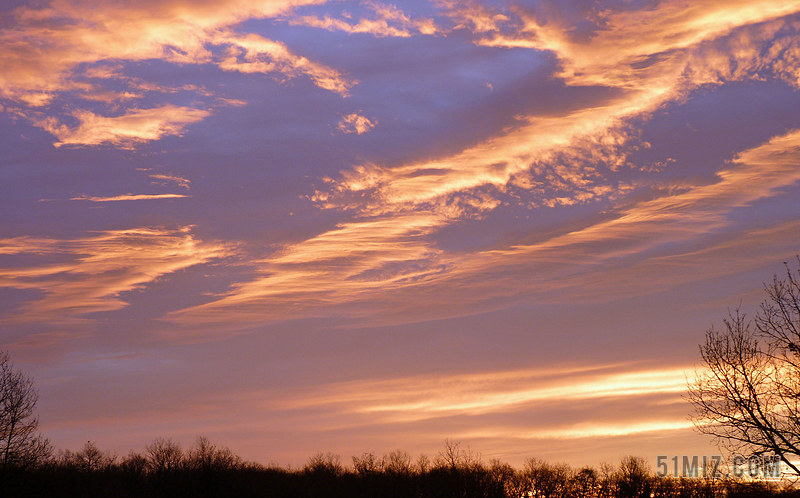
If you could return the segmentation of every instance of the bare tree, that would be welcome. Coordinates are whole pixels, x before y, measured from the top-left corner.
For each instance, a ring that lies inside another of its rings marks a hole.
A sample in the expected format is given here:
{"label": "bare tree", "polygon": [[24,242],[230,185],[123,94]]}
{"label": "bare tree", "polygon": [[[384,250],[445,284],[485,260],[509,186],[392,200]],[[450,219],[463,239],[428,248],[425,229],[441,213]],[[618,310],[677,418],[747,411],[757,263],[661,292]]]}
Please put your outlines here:
{"label": "bare tree", "polygon": [[360,457],[353,456],[352,458],[354,471],[357,475],[364,476],[377,474],[383,470],[383,462],[377,459],[374,453],[365,453]]}
{"label": "bare tree", "polygon": [[190,448],[186,455],[186,463],[190,469],[197,470],[208,473],[209,472],[230,470],[242,466],[241,458],[236,455],[227,447],[218,447],[210,442],[208,438],[202,436],[197,438],[194,446]]}
{"label": "bare tree", "polygon": [[523,471],[523,477],[527,484],[527,493],[545,498],[552,498],[567,495],[569,482],[572,478],[572,472],[570,468],[567,464],[550,464],[542,460],[535,458],[529,458],[525,463]]}
{"label": "bare tree", "polygon": [[345,469],[341,462],[341,456],[330,452],[324,453],[319,452],[311,456],[304,468],[305,473],[317,474],[321,474],[333,476],[339,476],[345,473]]}
{"label": "bare tree", "polygon": [[430,470],[431,466],[431,461],[429,457],[425,454],[420,454],[416,462],[416,469],[419,473],[424,474]]}
{"label": "bare tree", "polygon": [[135,478],[140,478],[145,475],[148,469],[148,459],[144,455],[131,451],[130,451],[128,455],[122,458],[118,468],[123,471],[123,472]]}
{"label": "bare tree", "polygon": [[156,437],[150,445],[145,446],[145,455],[147,459],[149,469],[157,474],[173,473],[179,470],[184,461],[184,456],[180,444],[169,439]]}
{"label": "bare tree", "polygon": [[455,442],[446,438],[444,450],[440,450],[434,462],[434,467],[444,468],[448,468],[452,470],[468,469],[479,464],[481,459],[479,454],[474,454],[469,447],[465,450],[460,449],[460,442]]}
{"label": "bare tree", "polygon": [[0,485],[14,471],[24,470],[35,465],[51,454],[50,442],[37,433],[38,419],[34,414],[34,409],[39,396],[31,379],[18,370],[14,369],[7,352],[0,352]]}
{"label": "bare tree", "polygon": [[383,471],[390,474],[399,475],[410,475],[413,470],[412,458],[409,453],[399,450],[395,450],[386,455],[383,456],[382,463]]}
{"label": "bare tree", "polygon": [[106,451],[101,450],[93,441],[87,441],[84,446],[79,452],[70,455],[74,466],[83,472],[90,473],[104,470],[112,466],[116,460],[116,456]]}
{"label": "bare tree", "polygon": [[616,477],[617,496],[621,498],[650,498],[652,490],[651,473],[648,465],[645,459],[641,457],[629,456],[625,456],[621,461]]}
{"label": "bare tree", "polygon": [[695,407],[694,423],[699,432],[714,436],[722,446],[733,452],[749,452],[756,455],[775,454],[796,473],[800,473],[796,462],[800,456],[800,337],[800,271],[794,273],[786,263],[786,279],[779,279],[776,274],[771,283],[765,285],[767,297],[760,307],[755,319],[751,322],[737,307],[724,322],[725,328],[719,331],[713,327],[707,331],[705,343],[700,346],[700,352],[705,366],[689,384],[689,399]]}

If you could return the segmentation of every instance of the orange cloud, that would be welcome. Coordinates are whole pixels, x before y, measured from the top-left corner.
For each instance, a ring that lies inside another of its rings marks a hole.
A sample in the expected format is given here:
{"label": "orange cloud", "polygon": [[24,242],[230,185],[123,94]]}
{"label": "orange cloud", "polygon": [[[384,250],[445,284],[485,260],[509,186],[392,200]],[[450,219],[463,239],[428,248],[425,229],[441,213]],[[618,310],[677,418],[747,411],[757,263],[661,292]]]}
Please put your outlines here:
{"label": "orange cloud", "polygon": [[[188,190],[190,186],[191,181],[184,177],[172,174],[149,174],[148,176],[153,179],[162,181],[161,185],[165,185],[167,183],[173,183],[184,188]],[[155,184],[156,182],[152,182]]]}
{"label": "orange cloud", "polygon": [[365,117],[354,113],[344,116],[340,122],[337,128],[344,133],[356,133],[360,135],[369,131],[377,125],[377,120],[371,121]]}
{"label": "orange cloud", "polygon": [[556,426],[544,429],[528,430],[518,427],[485,428],[474,430],[467,430],[460,433],[459,438],[465,438],[496,439],[500,438],[529,440],[533,439],[550,440],[562,440],[604,438],[655,433],[662,437],[675,431],[684,431],[694,428],[693,423],[684,417],[665,420],[656,414],[651,420],[639,421],[628,421],[620,423],[598,421]]}
{"label": "orange cloud", "polygon": [[123,195],[108,197],[100,197],[82,196],[71,198],[70,200],[98,202],[130,201],[131,200],[156,200],[161,199],[184,198],[188,197],[187,195],[177,194],[125,194]]}
{"label": "orange cloud", "polygon": [[0,255],[35,255],[42,258],[42,263],[35,266],[28,264],[17,267],[9,265],[0,270],[0,288],[39,290],[43,295],[24,304],[6,320],[22,322],[47,320],[54,322],[66,322],[88,313],[120,309],[127,304],[119,297],[120,293],[133,290],[167,274],[231,254],[235,248],[229,245],[202,242],[191,235],[189,228],[170,230],[157,227],[103,232],[86,238],[62,240],[27,237],[0,239]]}
{"label": "orange cloud", "polygon": [[361,2],[372,10],[376,16],[372,19],[361,19],[357,24],[352,24],[340,19],[335,19],[326,14],[323,18],[311,16],[289,17],[289,23],[293,25],[302,25],[336,31],[343,31],[349,33],[366,33],[381,37],[409,37],[416,33],[431,35],[439,31],[432,19],[423,19],[413,20],[395,6],[382,4],[374,1]]}
{"label": "orange cloud", "polygon": [[449,263],[440,251],[418,242],[420,234],[429,233],[432,227],[430,213],[413,213],[400,218],[380,219],[343,224],[335,229],[303,242],[289,247],[269,259],[253,262],[258,266],[261,276],[252,281],[235,285],[233,290],[212,303],[172,313],[172,317],[175,321],[190,323],[228,323],[227,331],[235,332],[237,327],[266,320],[270,321],[301,311],[312,315],[321,307],[356,301],[367,294],[389,288],[403,287],[417,281],[426,280],[446,270]]}
{"label": "orange cloud", "polygon": [[487,8],[473,0],[435,0],[434,3],[445,11],[446,15],[456,22],[456,26],[452,29],[468,29],[476,33],[486,33],[499,31],[500,27],[509,21],[509,17],[500,13],[493,13]]}
{"label": "orange cloud", "polygon": [[358,81],[346,78],[338,71],[294,54],[282,43],[266,39],[254,34],[243,36],[238,36],[229,33],[216,35],[214,42],[221,45],[228,45],[228,56],[219,63],[219,67],[224,70],[251,73],[259,72],[267,74],[275,72],[281,73],[288,78],[302,74],[306,74],[320,87],[347,97],[350,89]]}
{"label": "orange cloud", "polygon": [[[727,216],[733,208],[745,206],[757,200],[771,196],[778,189],[800,181],[800,171],[797,167],[800,156],[800,130],[794,130],[786,134],[773,138],[765,144],[742,152],[735,157],[730,168],[718,173],[719,182],[688,188],[683,192],[640,203],[622,212],[619,217],[548,241],[545,246],[564,246],[602,239],[615,238],[632,241],[636,239],[645,244],[657,244],[660,238],[668,238],[673,241],[727,225]],[[643,230],[656,236],[645,239],[632,237],[634,233],[642,233]],[[641,251],[641,246],[630,250]],[[623,255],[616,251],[615,257]]]}
{"label": "orange cloud", "polygon": [[109,143],[128,150],[138,144],[159,139],[166,135],[181,135],[187,125],[197,122],[209,115],[209,111],[171,105],[167,105],[150,109],[131,109],[124,115],[116,117],[99,116],[89,111],[77,111],[72,114],[81,123],[76,127],[72,128],[60,123],[54,117],[33,121],[39,126],[57,137],[59,141],[54,146],[70,145],[83,146]]}
{"label": "orange cloud", "polygon": [[[626,158],[618,152],[626,137],[624,132],[616,130],[623,127],[625,119],[650,111],[662,102],[663,95],[657,93],[636,98],[627,97],[604,106],[578,111],[565,116],[551,117],[529,117],[520,120],[524,125],[515,130],[494,138],[450,157],[389,168],[368,164],[343,172],[341,180],[331,182],[330,192],[319,191],[315,199],[329,207],[360,208],[364,214],[375,215],[404,211],[415,206],[438,204],[443,197],[489,185],[503,188],[511,180],[522,181],[537,164],[546,165],[564,157],[581,155],[614,164],[624,164]],[[572,189],[586,192],[591,199],[595,185],[588,185],[584,163],[577,160],[572,163],[559,161],[557,176]],[[350,204],[350,194],[355,192],[366,194],[358,197],[358,205]]]}
{"label": "orange cloud", "polygon": [[505,413],[535,404],[608,398],[618,398],[664,394],[678,394],[686,391],[686,373],[681,367],[664,370],[620,371],[620,365],[575,368],[533,369],[505,372],[475,373],[439,376],[424,376],[378,381],[359,381],[330,385],[292,400],[287,400],[284,407],[290,409],[321,405],[333,405],[345,412],[374,414],[387,422],[404,422],[456,415],[474,415],[490,413]]}
{"label": "orange cloud", "polygon": [[479,39],[477,43],[488,46],[524,47],[555,52],[562,62],[563,69],[560,75],[572,85],[604,85],[646,89],[655,85],[672,86],[689,60],[687,51],[708,41],[722,37],[741,27],[775,20],[800,11],[800,4],[797,0],[782,2],[767,0],[739,0],[727,2],[704,0],[687,4],[675,1],[659,2],[655,8],[604,13],[603,27],[595,32],[589,41],[574,40],[571,27],[556,16],[549,18],[547,23],[541,22],[533,15],[518,10],[524,25],[517,33],[512,35],[496,33]]}
{"label": "orange cloud", "polygon": [[[682,394],[686,388],[685,372],[682,368],[659,369],[637,369],[630,365],[602,365],[578,368],[568,366],[549,368],[462,374],[435,374],[389,379],[367,379],[317,386],[277,398],[272,393],[254,392],[232,395],[236,403],[249,406],[251,411],[264,414],[303,413],[305,419],[296,421],[316,433],[377,427],[394,437],[398,427],[409,428],[420,440],[453,437],[462,440],[501,439],[494,451],[507,451],[512,442],[539,440],[563,440],[617,437],[647,433],[672,434],[690,429],[693,425],[686,417],[684,409],[666,410],[667,405],[683,406]],[[570,420],[537,418],[537,414],[565,409],[568,405],[584,407],[581,413],[570,413]],[[585,409],[591,407],[616,407],[614,419]],[[515,422],[516,416],[526,414],[529,423]]]}

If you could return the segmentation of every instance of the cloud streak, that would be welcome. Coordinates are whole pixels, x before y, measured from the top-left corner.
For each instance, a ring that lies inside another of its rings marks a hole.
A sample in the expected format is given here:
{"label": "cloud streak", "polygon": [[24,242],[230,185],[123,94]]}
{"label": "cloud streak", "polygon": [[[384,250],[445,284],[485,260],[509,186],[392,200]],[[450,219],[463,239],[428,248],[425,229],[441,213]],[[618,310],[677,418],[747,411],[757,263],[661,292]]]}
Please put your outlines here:
{"label": "cloud streak", "polygon": [[440,31],[432,19],[412,19],[395,6],[372,1],[361,2],[374,13],[373,18],[363,18],[354,24],[343,19],[339,19],[326,15],[321,18],[313,16],[294,16],[286,18],[291,25],[301,25],[333,31],[341,31],[352,34],[358,33],[369,34],[379,37],[409,37],[415,34],[432,35]]}
{"label": "cloud streak", "polygon": [[152,182],[155,184],[159,184],[164,185],[167,183],[173,183],[188,190],[190,187],[191,181],[187,178],[181,176],[170,174],[149,174],[148,176],[158,181]]}
{"label": "cloud streak", "polygon": [[[679,405],[686,385],[686,369],[637,369],[632,365],[599,365],[579,367],[569,366],[462,374],[436,374],[380,380],[369,379],[323,385],[285,396],[278,403],[257,401],[271,396],[266,393],[240,393],[231,402],[251,404],[254,411],[286,415],[296,413],[314,414],[308,421],[308,430],[317,431],[333,430],[346,432],[356,427],[366,427],[389,432],[401,430],[425,433],[449,426],[445,433],[463,440],[544,441],[615,438],[645,434],[673,434],[688,430],[692,425],[682,412],[668,409],[669,405]],[[564,414],[561,419],[539,419],[537,414],[566,405],[584,407]],[[603,411],[614,405],[613,416]],[[481,421],[464,425],[464,420]]]}
{"label": "cloud streak", "polygon": [[316,393],[296,402],[288,401],[288,408],[319,404],[343,405],[348,412],[376,414],[388,417],[393,421],[421,420],[425,418],[513,411],[534,403],[551,403],[563,400],[573,401],[685,392],[686,376],[684,369],[618,372],[620,365],[542,370],[538,369],[480,374],[425,376],[379,381],[362,381],[326,386],[327,393]]}
{"label": "cloud streak", "polygon": [[25,303],[12,315],[6,317],[6,323],[47,321],[57,323],[75,320],[86,314],[121,309],[127,305],[119,294],[139,288],[162,276],[232,254],[234,248],[228,244],[204,243],[193,236],[188,227],[182,229],[142,228],[104,232],[84,238],[64,240],[23,237],[0,240],[0,254],[12,257],[35,256],[41,259],[41,264],[29,264],[9,265],[0,270],[0,288],[40,291],[41,296]]}
{"label": "cloud streak", "polygon": [[343,96],[348,96],[351,88],[359,82],[346,78],[339,71],[308,59],[294,54],[282,43],[266,39],[258,35],[252,34],[244,36],[237,36],[230,33],[215,36],[214,43],[227,46],[226,55],[219,63],[220,68],[227,71],[238,71],[244,73],[280,73],[288,79],[303,74],[309,76],[319,87],[339,94]]}
{"label": "cloud streak", "polygon": [[164,136],[175,135],[180,136],[188,125],[199,121],[210,115],[209,111],[171,105],[167,105],[156,108],[146,109],[131,109],[121,116],[115,117],[104,117],[88,111],[76,111],[73,115],[80,125],[71,128],[54,118],[33,121],[60,140],[53,145],[58,148],[64,145],[81,146],[92,146],[107,143],[123,149],[132,149],[137,145],[151,141],[158,140]]}
{"label": "cloud streak", "polygon": [[172,199],[177,198],[185,198],[190,196],[181,194],[124,194],[126,195],[121,195],[109,197],[103,197],[81,196],[72,198],[69,200],[78,201],[103,202],[129,201],[144,200]]}

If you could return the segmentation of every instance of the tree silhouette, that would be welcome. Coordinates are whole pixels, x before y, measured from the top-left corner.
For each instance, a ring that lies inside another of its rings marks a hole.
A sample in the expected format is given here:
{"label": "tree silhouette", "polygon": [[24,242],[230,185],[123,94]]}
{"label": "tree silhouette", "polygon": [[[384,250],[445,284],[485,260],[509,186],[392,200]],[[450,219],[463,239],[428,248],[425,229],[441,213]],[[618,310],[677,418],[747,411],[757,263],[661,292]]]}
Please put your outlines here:
{"label": "tree silhouette", "polygon": [[773,282],[764,286],[768,297],[761,305],[754,321],[747,320],[737,307],[724,322],[725,330],[718,330],[713,327],[707,331],[705,343],[699,347],[706,370],[698,373],[689,386],[689,400],[696,406],[695,425],[699,432],[712,435],[725,447],[734,452],[750,452],[756,455],[775,454],[796,473],[800,473],[796,462],[800,456],[800,348],[800,271],[796,275],[786,263],[786,279],[773,278]]}
{"label": "tree silhouette", "polygon": [[37,433],[38,419],[34,414],[34,408],[39,397],[32,380],[14,367],[7,352],[0,352],[0,494],[4,487],[14,476],[39,463],[51,453],[49,442]]}
{"label": "tree silhouette", "polygon": [[572,477],[570,468],[565,464],[550,464],[542,460],[535,458],[529,458],[525,463],[524,474],[523,474],[528,487],[527,492],[539,497],[548,498],[554,498],[562,496],[566,494],[569,483]]}
{"label": "tree silhouette", "polygon": [[158,437],[149,445],[145,446],[145,453],[148,463],[149,469],[156,474],[174,473],[182,466],[184,456],[180,446],[181,445],[169,439]]}
{"label": "tree silhouette", "polygon": [[645,460],[641,457],[627,456],[621,460],[616,482],[617,492],[617,496],[621,498],[650,498],[651,494],[651,473]]}

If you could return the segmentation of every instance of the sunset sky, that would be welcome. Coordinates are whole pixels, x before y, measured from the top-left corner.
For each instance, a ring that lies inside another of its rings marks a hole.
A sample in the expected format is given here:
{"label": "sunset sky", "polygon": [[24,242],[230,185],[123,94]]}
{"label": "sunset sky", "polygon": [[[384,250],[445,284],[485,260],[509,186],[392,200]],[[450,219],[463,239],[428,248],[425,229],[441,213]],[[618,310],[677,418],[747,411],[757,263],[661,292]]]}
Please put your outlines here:
{"label": "sunset sky", "polygon": [[0,346],[37,383],[41,430],[57,448],[77,450],[89,439],[122,456],[161,435],[189,446],[199,434],[257,462],[300,465],[317,450],[349,456],[398,449],[434,457],[448,438],[483,455],[520,465],[528,456],[577,465],[617,462],[622,455],[717,455],[712,439],[694,432],[684,393],[696,367],[705,330],[738,305],[752,316],[764,296],[763,285],[800,251],[800,0],[564,1],[420,0],[416,1],[232,0],[4,0],[0,6]]}

